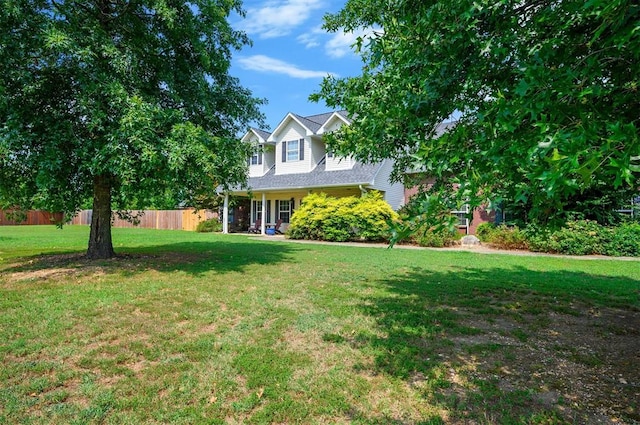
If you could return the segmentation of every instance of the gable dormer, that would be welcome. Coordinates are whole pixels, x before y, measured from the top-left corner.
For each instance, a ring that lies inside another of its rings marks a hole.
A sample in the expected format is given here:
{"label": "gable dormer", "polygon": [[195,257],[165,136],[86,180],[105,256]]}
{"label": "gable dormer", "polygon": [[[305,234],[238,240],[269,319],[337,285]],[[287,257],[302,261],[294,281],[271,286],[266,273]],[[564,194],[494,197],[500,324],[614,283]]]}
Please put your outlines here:
{"label": "gable dormer", "polygon": [[275,175],[286,174],[303,173],[310,172],[321,159],[322,145],[312,137],[315,133],[314,126],[319,128],[319,125],[296,115],[289,113],[281,122],[267,140],[275,145],[275,158],[276,164]]}
{"label": "gable dormer", "polygon": [[267,141],[270,135],[269,133],[262,130],[251,128],[241,140],[246,143],[251,143],[253,150],[253,154],[249,157],[247,161],[249,168],[249,177],[255,177],[264,176],[275,163],[275,154],[273,144]]}
{"label": "gable dormer", "polygon": [[[327,147],[326,152],[326,157],[325,168],[327,171],[336,170],[347,170],[353,168],[356,161],[350,156],[348,157],[341,157],[334,155]],[[337,130],[344,125],[349,125],[350,123],[347,117],[340,112],[334,112],[318,130],[318,134],[323,135]]]}
{"label": "gable dormer", "polygon": [[339,129],[343,125],[350,125],[350,120],[346,116],[344,112],[333,112],[330,116],[322,125],[318,130],[317,133],[321,135],[326,133],[335,131]]}

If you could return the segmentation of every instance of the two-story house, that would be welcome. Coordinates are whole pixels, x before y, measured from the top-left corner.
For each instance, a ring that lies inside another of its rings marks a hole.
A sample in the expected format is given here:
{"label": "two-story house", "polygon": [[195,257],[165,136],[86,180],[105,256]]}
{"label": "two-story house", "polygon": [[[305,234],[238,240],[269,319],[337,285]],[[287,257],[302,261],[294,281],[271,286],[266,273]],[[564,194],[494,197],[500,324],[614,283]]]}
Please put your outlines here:
{"label": "two-story house", "polygon": [[[259,231],[264,234],[266,228],[281,220],[281,229],[285,231],[296,208],[300,206],[304,197],[311,193],[323,193],[338,197],[359,195],[372,190],[380,191],[387,202],[396,210],[404,205],[404,186],[400,183],[391,183],[389,179],[393,164],[388,160],[375,164],[363,164],[353,159],[335,156],[327,149],[323,135],[351,122],[345,112],[341,111],[303,117],[292,113],[288,113],[272,133],[252,128],[242,138],[243,142],[254,145],[254,153],[248,160],[249,172],[248,189],[236,189],[227,194],[237,197],[247,197],[251,201],[247,207],[250,222],[253,227],[256,222],[260,223]],[[224,232],[228,231],[229,213],[228,203],[226,201],[223,213]]]}

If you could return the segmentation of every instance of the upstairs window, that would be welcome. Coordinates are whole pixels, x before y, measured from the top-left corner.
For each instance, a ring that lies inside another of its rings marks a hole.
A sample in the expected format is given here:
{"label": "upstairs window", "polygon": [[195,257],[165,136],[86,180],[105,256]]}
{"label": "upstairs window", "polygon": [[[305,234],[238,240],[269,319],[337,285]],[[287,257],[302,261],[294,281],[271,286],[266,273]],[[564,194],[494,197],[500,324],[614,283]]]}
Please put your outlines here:
{"label": "upstairs window", "polygon": [[250,165],[261,165],[262,163],[262,145],[259,145],[256,150],[253,154],[250,159]]}
{"label": "upstairs window", "polygon": [[282,142],[282,162],[288,162],[302,160],[304,159],[304,139],[298,139],[300,140],[286,141]]}

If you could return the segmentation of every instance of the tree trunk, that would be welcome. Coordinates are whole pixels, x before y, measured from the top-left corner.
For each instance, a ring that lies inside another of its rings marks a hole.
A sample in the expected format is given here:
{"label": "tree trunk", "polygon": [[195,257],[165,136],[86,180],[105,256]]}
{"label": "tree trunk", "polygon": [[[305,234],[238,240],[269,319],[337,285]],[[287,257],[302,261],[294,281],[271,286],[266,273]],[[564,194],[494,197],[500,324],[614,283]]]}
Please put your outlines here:
{"label": "tree trunk", "polygon": [[89,243],[87,253],[88,259],[107,259],[115,256],[112,243],[111,228],[112,211],[111,208],[111,179],[107,176],[95,176],[93,183],[94,188],[93,205]]}

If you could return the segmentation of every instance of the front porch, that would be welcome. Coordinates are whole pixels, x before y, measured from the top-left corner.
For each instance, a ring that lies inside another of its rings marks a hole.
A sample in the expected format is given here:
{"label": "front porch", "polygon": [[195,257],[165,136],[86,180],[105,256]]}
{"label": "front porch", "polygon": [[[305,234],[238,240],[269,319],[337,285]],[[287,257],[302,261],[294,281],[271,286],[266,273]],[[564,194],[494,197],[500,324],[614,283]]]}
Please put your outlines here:
{"label": "front porch", "polygon": [[[258,234],[265,235],[268,229],[276,226],[277,222],[281,219],[280,232],[285,233],[288,227],[296,208],[300,207],[304,197],[312,193],[325,193],[330,196],[338,197],[355,196],[362,196],[363,189],[356,187],[337,187],[335,188],[325,188],[301,190],[274,191],[234,192],[234,197],[243,199],[247,224],[242,231],[252,228],[256,228]],[[238,214],[235,207],[229,207],[229,194],[225,194],[225,199],[223,209],[223,233],[238,232],[238,226],[233,227],[234,217]]]}

